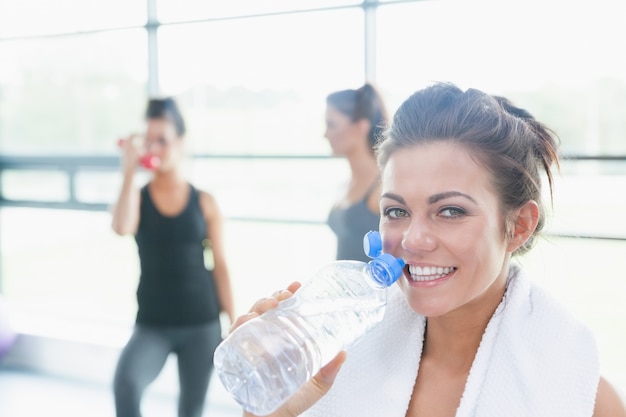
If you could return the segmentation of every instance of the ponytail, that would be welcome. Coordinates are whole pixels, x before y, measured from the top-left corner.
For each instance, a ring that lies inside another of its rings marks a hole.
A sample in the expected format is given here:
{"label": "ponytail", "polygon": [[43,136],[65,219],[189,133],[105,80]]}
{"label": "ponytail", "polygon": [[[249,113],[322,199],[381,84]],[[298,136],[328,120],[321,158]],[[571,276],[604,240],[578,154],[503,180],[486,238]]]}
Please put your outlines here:
{"label": "ponytail", "polygon": [[522,120],[534,134],[535,140],[533,144],[534,157],[539,161],[546,175],[549,184],[551,201],[553,198],[553,177],[551,167],[553,163],[558,171],[560,168],[557,149],[559,144],[558,137],[555,132],[539,121],[530,113],[526,110],[515,106],[506,98],[499,96],[493,96],[505,112]]}
{"label": "ponytail", "polygon": [[371,126],[368,135],[368,139],[371,147],[373,150],[381,137],[388,124],[389,120],[385,105],[381,95],[372,84],[366,83],[356,91],[355,106],[354,113],[352,117],[353,121],[364,119],[368,120]]}

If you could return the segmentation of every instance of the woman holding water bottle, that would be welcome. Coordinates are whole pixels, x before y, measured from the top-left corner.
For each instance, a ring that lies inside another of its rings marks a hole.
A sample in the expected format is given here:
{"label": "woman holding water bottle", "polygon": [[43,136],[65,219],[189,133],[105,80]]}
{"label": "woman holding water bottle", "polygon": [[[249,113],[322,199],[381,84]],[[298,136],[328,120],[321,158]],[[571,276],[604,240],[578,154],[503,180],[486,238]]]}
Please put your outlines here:
{"label": "woman holding water bottle", "polygon": [[[138,309],[133,332],[119,359],[114,378],[114,392],[117,417],[139,417],[141,401],[144,390],[160,373],[170,353],[176,354],[180,382],[179,417],[201,417],[213,367],[213,352],[221,340],[220,312],[226,313],[233,320],[234,310],[230,281],[223,248],[222,219],[217,203],[212,195],[196,188],[183,177],[182,170],[185,124],[176,102],[171,98],[149,100],[146,113],[146,130],[143,136],[134,135],[121,141],[123,181],[118,198],[112,210],[112,228],[118,235],[134,235],[139,254],[141,272],[137,294]],[[148,183],[139,189],[135,187],[135,175],[140,166],[152,170],[152,176]]]}
{"label": "woman holding water bottle", "polygon": [[[587,328],[528,277],[513,258],[530,250],[546,221],[542,195],[542,176],[552,189],[552,166],[558,166],[556,135],[525,110],[517,107],[506,99],[473,89],[463,90],[450,83],[436,83],[413,94],[401,105],[376,152],[381,171],[380,230],[384,252],[405,260],[403,275],[389,290],[387,308],[383,321],[345,352],[339,354],[271,416],[275,417],[312,416],[460,417],[545,416],[625,417],[626,409],[617,391],[601,375],[595,339]],[[247,315],[236,320],[235,327],[271,309],[298,289],[298,282],[273,296],[258,301]]]}

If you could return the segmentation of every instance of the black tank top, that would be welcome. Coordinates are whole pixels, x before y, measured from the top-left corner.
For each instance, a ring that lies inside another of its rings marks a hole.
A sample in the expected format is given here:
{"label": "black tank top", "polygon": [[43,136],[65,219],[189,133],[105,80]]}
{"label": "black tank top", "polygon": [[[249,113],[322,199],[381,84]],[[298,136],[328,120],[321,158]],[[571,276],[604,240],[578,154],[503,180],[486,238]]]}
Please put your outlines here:
{"label": "black tank top", "polygon": [[137,293],[138,309],[136,322],[141,324],[160,325],[193,325],[206,323],[218,318],[220,309],[215,287],[212,271],[207,270],[204,263],[204,247],[203,242],[207,237],[207,226],[200,205],[198,192],[191,184],[189,198],[186,206],[181,213],[175,216],[164,216],[156,209],[146,184],[141,190],[140,221],[135,238],[139,253],[141,272]]}

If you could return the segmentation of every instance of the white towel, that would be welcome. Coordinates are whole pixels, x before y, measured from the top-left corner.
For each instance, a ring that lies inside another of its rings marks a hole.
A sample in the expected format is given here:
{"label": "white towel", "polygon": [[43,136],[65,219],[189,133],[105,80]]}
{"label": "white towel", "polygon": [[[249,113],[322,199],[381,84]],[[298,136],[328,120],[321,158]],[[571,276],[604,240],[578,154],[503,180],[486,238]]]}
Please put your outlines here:
{"label": "white towel", "polygon": [[[521,274],[517,265],[512,265],[506,294],[488,325],[471,369],[456,417],[519,417],[592,416],[599,377],[599,361],[595,342],[589,330],[540,288],[534,285]],[[419,367],[425,324],[425,319],[412,311],[407,305],[401,292],[395,286],[390,290],[389,303],[384,320],[348,352],[348,356],[330,392],[304,415],[308,417],[405,417]]]}

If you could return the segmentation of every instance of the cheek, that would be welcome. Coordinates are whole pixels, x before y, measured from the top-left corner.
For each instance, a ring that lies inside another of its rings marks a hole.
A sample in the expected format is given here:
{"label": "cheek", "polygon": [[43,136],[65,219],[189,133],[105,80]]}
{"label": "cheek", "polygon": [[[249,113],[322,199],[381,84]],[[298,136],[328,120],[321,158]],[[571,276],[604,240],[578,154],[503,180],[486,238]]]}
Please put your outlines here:
{"label": "cheek", "polygon": [[380,232],[382,241],[382,249],[384,253],[388,253],[392,255],[396,256],[400,255],[401,244],[402,244],[403,229],[399,227],[391,227],[385,223],[381,220],[379,227]]}
{"label": "cheek", "polygon": [[334,150],[341,142],[341,137],[337,130],[333,129],[334,130],[329,130],[326,136],[330,145]]}
{"label": "cheek", "polygon": [[464,225],[457,225],[446,230],[439,230],[437,236],[440,246],[445,247],[451,253],[461,261],[468,264],[481,264],[492,259],[499,258],[505,249],[506,243],[503,237],[502,232],[496,221],[486,221],[482,222],[469,222]]}
{"label": "cheek", "polygon": [[164,161],[174,161],[178,159],[180,154],[182,152],[180,148],[174,144],[170,144],[170,145],[166,147],[162,147],[160,150],[159,155]]}
{"label": "cheek", "polygon": [[476,263],[478,269],[483,265],[490,268],[491,263],[500,264],[504,256],[506,249],[506,243],[500,228],[493,225],[485,225],[485,226],[467,231],[455,239],[454,243],[458,255],[463,257],[466,261]]}
{"label": "cheek", "polygon": [[487,234],[484,229],[476,228],[467,228],[456,231],[456,233],[443,234],[442,238],[448,246],[454,246],[458,252],[465,253],[475,252],[481,245],[483,240],[487,238]]}
{"label": "cheek", "polygon": [[348,127],[346,126],[341,126],[336,129],[334,133],[334,138],[339,141],[346,141],[349,136],[350,131]]}

